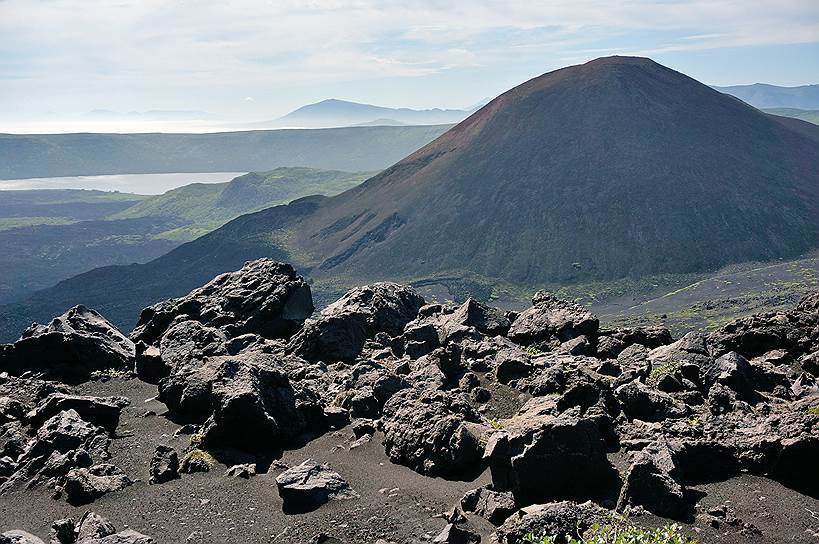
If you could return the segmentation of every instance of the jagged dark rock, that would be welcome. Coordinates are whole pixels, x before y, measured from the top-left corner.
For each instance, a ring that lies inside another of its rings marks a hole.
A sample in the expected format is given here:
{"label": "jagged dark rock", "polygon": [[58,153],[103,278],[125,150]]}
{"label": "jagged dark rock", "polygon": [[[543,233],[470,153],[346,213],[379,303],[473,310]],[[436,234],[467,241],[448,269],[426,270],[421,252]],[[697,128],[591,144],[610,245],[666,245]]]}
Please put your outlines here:
{"label": "jagged dark rock", "polygon": [[48,397],[31,412],[27,416],[31,425],[38,427],[46,420],[66,410],[74,410],[84,420],[95,425],[102,427],[112,434],[116,431],[122,409],[129,404],[129,399],[121,397],[96,397],[76,395],[71,395],[63,393],[54,393]]}
{"label": "jagged dark rock", "polygon": [[3,346],[0,350],[0,370],[15,374],[33,370],[42,372],[49,378],[74,383],[87,380],[94,371],[116,370],[129,371],[133,369],[135,353],[134,344],[98,313],[83,306],[76,306],[46,325],[34,324],[26,330],[14,344]]}
{"label": "jagged dark rock", "polygon": [[359,496],[342,477],[327,466],[308,459],[302,463],[285,471],[276,478],[276,485],[284,503],[285,511],[301,511],[310,510],[318,507],[330,500],[340,500],[355,499]]}
{"label": "jagged dark rock", "polygon": [[467,473],[474,469],[481,459],[482,451],[480,437],[487,429],[480,424],[481,419],[464,396],[454,393],[413,389],[399,391],[386,403],[382,419],[385,451],[393,462],[405,465],[425,475],[446,477]]}
{"label": "jagged dark rock", "polygon": [[65,477],[62,486],[68,502],[73,505],[81,505],[89,503],[108,493],[121,490],[133,484],[133,481],[118,468],[109,464],[102,464],[86,468],[79,468],[71,469]]}
{"label": "jagged dark rock", "polygon": [[667,444],[661,441],[651,444],[638,453],[626,473],[618,502],[618,509],[622,510],[629,506],[636,505],[641,506],[654,514],[679,520],[689,515],[690,506],[685,499],[685,490],[682,480],[682,473],[675,454]]}
{"label": "jagged dark rock", "polygon": [[525,537],[530,534],[534,535],[553,536],[560,539],[579,538],[592,524],[600,522],[607,517],[608,511],[590,502],[580,504],[568,501],[541,504],[537,504],[523,508],[508,518],[498,530],[499,541],[503,544],[516,544],[524,541]]}
{"label": "jagged dark rock", "polygon": [[353,361],[361,351],[366,340],[381,332],[394,336],[400,335],[406,325],[416,317],[420,308],[425,304],[423,298],[410,288],[392,283],[377,283],[357,288],[348,292],[339,300],[325,308],[317,319],[306,322],[302,330],[291,339],[288,345],[288,351],[296,354],[310,361]]}
{"label": "jagged dark rock", "polygon": [[542,291],[535,294],[532,300],[532,307],[522,312],[515,320],[508,332],[509,338],[516,342],[524,344],[564,342],[582,335],[592,338],[596,338],[599,325],[599,320],[585,308],[577,304],[559,299]]}
{"label": "jagged dark rock", "polygon": [[460,503],[464,511],[478,515],[497,525],[501,523],[511,515],[516,509],[516,505],[514,496],[511,492],[507,491],[502,492],[496,491],[489,486],[485,486],[468,491],[461,499]]}
{"label": "jagged dark rock", "polygon": [[449,523],[445,527],[432,541],[433,543],[446,544],[476,544],[481,542],[481,537],[478,535],[466,529],[460,527],[453,523]]}
{"label": "jagged dark rock", "polygon": [[231,337],[251,332],[269,338],[289,338],[312,313],[314,308],[310,288],[290,265],[276,262],[268,259],[246,262],[241,270],[220,275],[205,285],[192,291],[186,296],[162,302],[144,309],[130,337],[135,341],[141,341],[148,345],[156,345],[173,322],[181,317],[209,326],[224,329]]}
{"label": "jagged dark rock", "polygon": [[534,409],[523,411],[513,418],[503,421],[503,430],[490,437],[486,452],[492,476],[493,488],[499,491],[511,491],[519,504],[530,504],[544,500],[563,499],[588,499],[603,496],[616,479],[616,472],[607,459],[605,442],[595,421],[567,413],[555,416],[539,414]]}
{"label": "jagged dark rock", "polygon": [[149,484],[161,484],[179,478],[179,460],[177,452],[170,446],[163,444],[159,444],[156,448],[150,463],[150,473]]}
{"label": "jagged dark rock", "polygon": [[288,377],[287,361],[279,355],[252,352],[237,356],[210,357],[197,368],[182,368],[161,382],[158,399],[166,404],[170,411],[180,417],[203,423],[203,447],[238,447],[252,450],[278,443],[282,445],[308,431],[320,431],[325,427],[323,410],[318,397],[308,386],[291,381]]}

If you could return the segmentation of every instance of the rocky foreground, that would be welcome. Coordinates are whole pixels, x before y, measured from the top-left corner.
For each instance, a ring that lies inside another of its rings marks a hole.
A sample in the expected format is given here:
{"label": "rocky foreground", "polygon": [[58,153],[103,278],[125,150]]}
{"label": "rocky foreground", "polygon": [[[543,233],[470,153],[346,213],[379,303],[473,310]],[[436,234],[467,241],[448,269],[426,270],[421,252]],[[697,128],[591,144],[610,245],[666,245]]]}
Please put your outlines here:
{"label": "rocky foreground", "polygon": [[[141,543],[186,540],[197,542],[521,542],[526,534],[576,536],[615,511],[649,527],[675,520],[700,541],[819,542],[819,291],[803,299],[792,311],[744,318],[710,334],[690,333],[675,341],[665,328],[605,329],[585,308],[540,292],[525,312],[506,312],[470,299],[459,306],[428,304],[409,287],[382,282],[352,290],[315,317],[310,287],[289,265],[259,259],[184,296],[146,308],[129,338],[94,311],[78,305],[46,325],[32,325],[15,344],[0,346],[0,531],[0,542],[35,543],[46,519],[51,543]],[[777,503],[759,507],[761,523],[743,519],[738,511],[747,484],[776,493]],[[201,512],[226,495],[225,508],[207,515],[173,509],[194,497]],[[229,526],[228,536],[213,534],[213,516]],[[123,530],[90,509],[111,511]]]}

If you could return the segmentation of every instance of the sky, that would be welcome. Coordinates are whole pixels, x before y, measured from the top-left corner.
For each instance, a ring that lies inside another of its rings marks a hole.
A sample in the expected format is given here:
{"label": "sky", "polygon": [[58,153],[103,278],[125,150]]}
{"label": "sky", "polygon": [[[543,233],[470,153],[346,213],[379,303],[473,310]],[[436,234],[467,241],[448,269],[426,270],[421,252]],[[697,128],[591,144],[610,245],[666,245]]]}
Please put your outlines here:
{"label": "sky", "polygon": [[[228,126],[232,123],[271,120],[307,103],[336,98],[387,106],[422,108],[464,108],[550,70],[613,54],[646,56],[708,84],[723,85],[760,82],[790,86],[819,83],[819,0],[587,0],[553,1],[424,0],[414,1],[370,0],[348,1],[326,0],[0,0],[0,131],[58,131],[107,127],[126,131],[136,125],[171,130],[181,127]],[[142,115],[123,117],[87,113],[95,109],[119,112],[162,110],[194,111],[183,118],[165,119]]]}

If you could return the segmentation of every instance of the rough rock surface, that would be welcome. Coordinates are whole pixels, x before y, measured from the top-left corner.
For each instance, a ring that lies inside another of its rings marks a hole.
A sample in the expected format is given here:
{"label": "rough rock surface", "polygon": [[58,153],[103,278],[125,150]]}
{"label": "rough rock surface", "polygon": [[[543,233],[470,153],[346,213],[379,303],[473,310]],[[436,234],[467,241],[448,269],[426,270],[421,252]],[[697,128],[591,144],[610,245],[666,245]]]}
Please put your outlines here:
{"label": "rough rock surface", "polygon": [[481,459],[482,453],[480,438],[485,429],[480,424],[481,418],[464,397],[454,393],[426,390],[406,389],[395,394],[384,407],[383,423],[385,451],[392,461],[407,466],[419,472],[432,476],[450,476],[469,473]]}
{"label": "rough rock surface", "polygon": [[382,282],[356,288],[348,292],[339,300],[325,308],[317,319],[308,321],[302,330],[289,341],[288,350],[310,361],[353,361],[361,351],[366,340],[381,332],[394,336],[401,334],[406,324],[415,318],[424,301],[413,289],[393,283]]}
{"label": "rough rock surface", "polygon": [[149,484],[159,484],[179,478],[179,460],[177,452],[170,446],[163,444],[157,446],[151,459]]}
{"label": "rough rock surface", "polygon": [[606,445],[595,421],[566,412],[558,416],[546,415],[524,415],[505,421],[503,431],[492,436],[486,450],[494,489],[501,491],[511,491],[519,504],[530,504],[545,500],[602,497],[616,479],[616,472],[606,458]]}
{"label": "rough rock surface", "polygon": [[5,371],[15,375],[32,370],[43,372],[49,377],[72,383],[87,380],[93,371],[116,370],[132,370],[135,356],[134,344],[98,313],[83,306],[76,306],[46,325],[34,324],[23,333],[18,341],[13,344],[0,347],[0,372]]}
{"label": "rough rock surface", "polygon": [[267,338],[286,338],[295,332],[314,310],[310,288],[291,266],[268,259],[261,259],[249,262],[239,271],[223,274],[201,287],[180,298],[165,301],[144,309],[131,336],[134,341],[141,341],[149,345],[155,345],[174,321],[183,317],[212,327],[223,328],[230,336],[238,336],[245,333],[254,333]]}
{"label": "rough rock surface", "polygon": [[68,502],[75,505],[87,504],[108,493],[121,490],[133,484],[133,481],[118,468],[109,464],[103,464],[85,468],[79,468],[71,469],[63,480],[62,486]]}
{"label": "rough rock surface", "polygon": [[[527,533],[572,535],[618,508],[638,524],[675,520],[732,544],[760,531],[712,503],[723,496],[755,509],[741,513],[769,531],[781,520],[791,541],[814,532],[782,514],[780,505],[797,499],[810,507],[819,499],[819,385],[815,355],[819,352],[819,295],[809,296],[792,310],[746,318],[710,334],[690,333],[675,341],[664,328],[599,329],[596,318],[579,305],[539,293],[530,308],[516,315],[469,299],[461,305],[429,304],[408,287],[385,283],[356,288],[305,325],[284,310],[303,281],[281,265],[262,260],[178,299],[147,310],[132,361],[140,379],[112,376],[68,386],[28,374],[18,376],[0,371],[0,508],[25,498],[40,501],[64,496],[68,503],[54,503],[64,517],[52,526],[55,542],[74,542],[81,524],[93,527],[92,516],[75,524],[81,505],[106,494],[99,507],[126,504],[177,541],[232,541],[231,526],[257,540],[334,542],[341,541],[482,541],[518,542]],[[256,498],[270,476],[251,478],[256,471],[277,477],[281,498],[266,496],[284,507],[261,511],[244,497],[245,490]],[[81,541],[148,543],[146,536],[97,524],[103,529]],[[32,334],[93,336],[81,311],[69,319],[73,331]],[[329,499],[357,496],[326,461],[359,489],[361,499],[312,511]],[[779,497],[767,504],[771,519],[756,515],[763,500],[739,494],[739,482],[747,492]],[[132,485],[129,476],[157,483],[202,470],[164,486]],[[116,349],[115,333],[104,333],[103,352]],[[164,507],[141,499],[169,494]],[[241,513],[225,509],[226,502],[248,506]],[[34,371],[52,368],[37,362]]]}
{"label": "rough rock surface", "polygon": [[579,305],[559,299],[542,291],[535,294],[532,300],[533,306],[520,314],[511,325],[508,334],[510,339],[523,344],[562,342],[584,335],[596,338],[599,325],[598,319],[585,308]]}
{"label": "rough rock surface", "polygon": [[234,446],[253,450],[262,447],[284,446],[287,442],[309,431],[322,431],[325,427],[323,411],[317,396],[308,386],[288,379],[288,359],[278,355],[256,352],[250,352],[235,356],[210,357],[197,368],[182,367],[159,384],[159,398],[175,416],[203,424],[202,445],[208,447]]}
{"label": "rough rock surface", "polygon": [[358,498],[358,495],[342,477],[327,466],[319,464],[309,459],[299,465],[291,468],[276,477],[276,483],[279,493],[283,500],[285,509],[293,511],[300,511],[316,508],[330,500],[344,500]]}
{"label": "rough rock surface", "polygon": [[655,514],[675,519],[682,519],[689,514],[689,505],[685,497],[685,489],[682,483],[682,473],[675,455],[667,443],[659,441],[651,444],[639,452],[626,473],[618,502],[618,509],[622,510],[629,506],[638,505]]}
{"label": "rough rock surface", "polygon": [[567,501],[542,504],[536,504],[522,509],[508,518],[498,530],[499,543],[508,544],[516,544],[524,541],[525,537],[530,534],[537,535],[553,536],[559,538],[579,538],[580,534],[593,524],[604,519],[607,514],[606,510],[589,502],[579,504]]}

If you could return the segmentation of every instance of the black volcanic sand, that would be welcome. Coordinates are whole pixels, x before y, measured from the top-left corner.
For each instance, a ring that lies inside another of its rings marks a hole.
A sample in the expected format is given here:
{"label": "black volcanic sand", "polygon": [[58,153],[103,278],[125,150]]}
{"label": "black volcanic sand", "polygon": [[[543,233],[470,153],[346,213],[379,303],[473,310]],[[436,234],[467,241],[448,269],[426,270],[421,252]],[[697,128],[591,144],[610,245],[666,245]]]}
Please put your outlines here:
{"label": "black volcanic sand", "polygon": [[[333,501],[307,514],[284,515],[274,479],[283,469],[272,464],[267,472],[247,480],[225,477],[226,466],[218,465],[208,473],[191,474],[161,485],[147,485],[149,461],[157,443],[173,445],[180,454],[190,441],[187,435],[172,438],[179,426],[164,417],[165,406],[154,399],[156,387],[131,378],[85,383],[77,389],[86,394],[128,396],[132,404],[124,410],[116,438],[112,441],[110,462],[123,469],[137,483],[127,489],[104,496],[92,504],[78,507],[53,499],[45,488],[0,497],[0,530],[23,529],[46,539],[53,520],[65,517],[77,518],[90,509],[108,518],[119,529],[129,527],[154,537],[158,543],[193,542],[203,543],[306,542],[323,532],[345,543],[372,543],[381,538],[402,543],[431,541],[445,525],[445,521],[436,515],[456,504],[465,491],[490,482],[488,470],[470,482],[424,477],[405,467],[391,463],[384,453],[379,432],[368,444],[349,450],[353,435],[349,428],[328,433],[297,450],[286,451],[280,460],[292,466],[309,458],[330,464],[362,496],[359,500]],[[726,481],[693,488],[705,494],[700,503],[702,512],[726,504],[741,523],[714,529],[702,517],[686,527],[687,532],[704,543],[787,542],[819,542],[819,513],[819,500],[801,495],[772,480],[748,475]],[[479,517],[469,516],[469,527],[483,536],[483,542],[492,542],[493,526]],[[662,525],[669,521],[647,515],[632,520],[640,525]],[[763,534],[742,533],[743,523],[752,524]],[[614,454],[611,461],[622,467],[622,456]],[[159,415],[142,417],[146,411],[154,411]]]}

